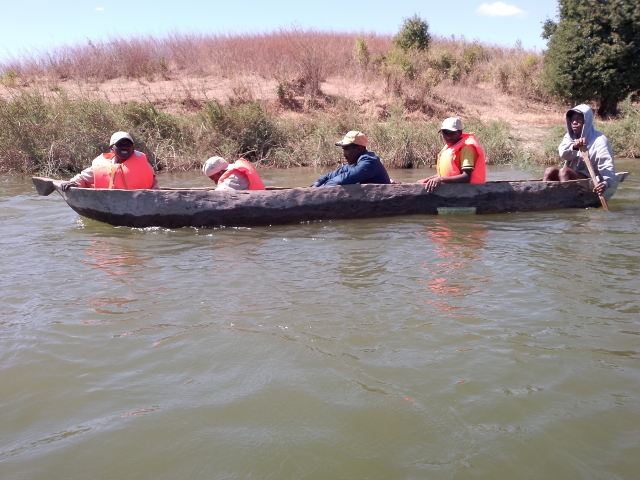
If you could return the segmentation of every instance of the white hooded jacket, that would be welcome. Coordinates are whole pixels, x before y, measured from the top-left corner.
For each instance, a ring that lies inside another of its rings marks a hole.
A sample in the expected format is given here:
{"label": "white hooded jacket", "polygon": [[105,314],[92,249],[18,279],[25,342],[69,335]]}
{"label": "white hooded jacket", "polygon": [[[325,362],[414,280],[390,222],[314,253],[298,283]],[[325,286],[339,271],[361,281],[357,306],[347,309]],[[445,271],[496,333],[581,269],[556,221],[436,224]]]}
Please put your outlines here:
{"label": "white hooded jacket", "polygon": [[609,140],[600,132],[594,129],[593,122],[593,112],[589,106],[581,104],[568,111],[566,115],[566,124],[568,133],[564,137],[558,149],[561,157],[565,162],[564,166],[568,167],[588,177],[590,176],[586,165],[580,154],[580,150],[573,150],[573,143],[579,136],[575,134],[571,128],[571,115],[576,112],[584,115],[584,124],[582,137],[586,138],[588,155],[593,165],[603,177],[607,185],[607,189],[615,184],[615,177],[614,158]]}

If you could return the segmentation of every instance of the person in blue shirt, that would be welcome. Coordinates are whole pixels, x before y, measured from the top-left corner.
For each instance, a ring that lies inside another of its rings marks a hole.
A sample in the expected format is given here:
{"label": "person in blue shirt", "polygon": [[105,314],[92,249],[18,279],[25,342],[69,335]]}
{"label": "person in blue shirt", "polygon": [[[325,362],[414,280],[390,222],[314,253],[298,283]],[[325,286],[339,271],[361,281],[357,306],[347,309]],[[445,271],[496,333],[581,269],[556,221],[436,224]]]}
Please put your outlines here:
{"label": "person in blue shirt", "polygon": [[323,187],[353,184],[390,184],[391,180],[384,166],[378,157],[372,152],[366,150],[367,139],[365,135],[358,131],[349,131],[342,140],[334,144],[343,148],[344,157],[348,164],[341,167],[320,177],[311,187]]}

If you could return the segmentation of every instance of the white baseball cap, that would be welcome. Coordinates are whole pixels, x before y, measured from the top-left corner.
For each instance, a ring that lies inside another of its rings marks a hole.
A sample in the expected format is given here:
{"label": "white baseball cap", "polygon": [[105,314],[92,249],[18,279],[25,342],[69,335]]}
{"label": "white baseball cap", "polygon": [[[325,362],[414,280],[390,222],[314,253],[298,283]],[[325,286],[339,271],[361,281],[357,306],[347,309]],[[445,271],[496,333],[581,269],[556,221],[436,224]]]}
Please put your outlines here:
{"label": "white baseball cap", "polygon": [[127,139],[131,141],[133,143],[135,143],[133,139],[129,133],[121,131],[114,133],[111,137],[110,142],[110,146],[114,145],[119,141],[123,139]]}
{"label": "white baseball cap", "polygon": [[460,131],[463,129],[461,120],[457,117],[452,117],[445,119],[442,123],[440,131],[441,130],[456,131]]}
{"label": "white baseball cap", "polygon": [[206,160],[203,165],[202,169],[204,174],[209,177],[219,172],[224,170],[228,167],[229,163],[223,158],[218,156],[214,156]]}

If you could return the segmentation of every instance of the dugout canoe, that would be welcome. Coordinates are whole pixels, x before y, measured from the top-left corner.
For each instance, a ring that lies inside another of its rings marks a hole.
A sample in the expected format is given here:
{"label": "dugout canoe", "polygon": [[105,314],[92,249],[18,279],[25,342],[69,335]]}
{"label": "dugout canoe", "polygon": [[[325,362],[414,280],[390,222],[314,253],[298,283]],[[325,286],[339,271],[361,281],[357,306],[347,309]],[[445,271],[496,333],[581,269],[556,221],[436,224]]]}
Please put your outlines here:
{"label": "dugout canoe", "polygon": [[[430,195],[423,184],[378,185],[374,184],[313,188],[307,187],[287,188],[273,187],[263,191],[216,191],[212,188],[165,188],[157,190],[118,190],[71,188],[65,192],[61,189],[61,181],[33,176],[33,181],[39,194],[45,196],[56,190],[74,211],[82,216],[116,226],[177,228],[186,227],[251,226],[419,214],[468,213],[483,214],[573,208],[600,207],[600,202],[589,179],[564,182],[545,182],[538,180],[488,182],[484,184],[442,184]],[[616,175],[617,183],[605,191],[605,198],[609,200],[621,182],[627,177],[627,171]]]}

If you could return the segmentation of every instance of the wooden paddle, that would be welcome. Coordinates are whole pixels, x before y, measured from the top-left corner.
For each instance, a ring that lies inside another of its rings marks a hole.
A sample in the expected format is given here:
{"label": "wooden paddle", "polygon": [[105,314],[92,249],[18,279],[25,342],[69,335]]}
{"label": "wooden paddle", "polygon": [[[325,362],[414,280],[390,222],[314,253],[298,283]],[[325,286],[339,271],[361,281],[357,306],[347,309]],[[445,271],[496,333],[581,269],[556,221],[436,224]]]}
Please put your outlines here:
{"label": "wooden paddle", "polygon": [[[599,183],[596,175],[588,155],[588,152],[585,145],[580,148],[581,155],[587,167],[590,174],[591,179],[595,188]],[[602,195],[598,194],[601,204],[604,210],[609,211],[609,209],[606,201]],[[583,137],[585,125],[583,122],[581,134],[581,137]]]}
{"label": "wooden paddle", "polygon": [[[595,188],[599,183],[592,165],[588,155],[588,153],[585,147],[580,148],[581,155],[583,159],[587,166],[591,179]],[[602,195],[598,194],[601,204],[604,210],[609,211],[609,209],[606,201]]]}

